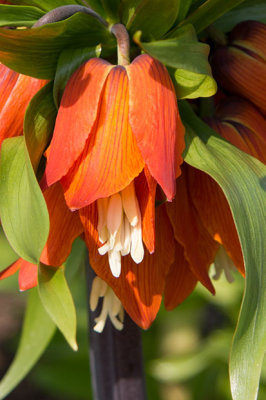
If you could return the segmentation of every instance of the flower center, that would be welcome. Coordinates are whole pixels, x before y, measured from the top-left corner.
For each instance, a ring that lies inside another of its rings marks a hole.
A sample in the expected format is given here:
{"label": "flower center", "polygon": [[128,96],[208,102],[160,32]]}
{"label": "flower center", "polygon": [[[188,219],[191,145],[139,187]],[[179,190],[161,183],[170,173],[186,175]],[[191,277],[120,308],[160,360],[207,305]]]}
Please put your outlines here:
{"label": "flower center", "polygon": [[232,261],[228,255],[227,254],[222,244],[217,252],[214,263],[215,273],[212,278],[217,281],[220,277],[223,271],[228,282],[231,283],[235,280],[232,274],[232,271],[236,269]]}
{"label": "flower center", "polygon": [[97,228],[100,242],[105,244],[98,249],[100,255],[108,254],[109,266],[114,277],[119,277],[121,272],[121,256],[125,256],[129,254],[136,263],[140,263],[143,259],[144,255],[144,251],[142,239],[141,218],[140,210],[137,198],[135,192],[134,182],[131,182],[129,186],[128,186],[120,192],[113,195],[108,198],[98,199],[97,201],[98,215],[98,224]]}
{"label": "flower center", "polygon": [[90,307],[92,311],[96,310],[100,297],[104,297],[103,298],[102,310],[99,316],[94,319],[96,324],[93,329],[100,334],[103,331],[108,315],[112,323],[117,330],[123,330],[124,310],[122,305],[120,301],[111,288],[100,278],[96,276],[93,281],[90,296]]}

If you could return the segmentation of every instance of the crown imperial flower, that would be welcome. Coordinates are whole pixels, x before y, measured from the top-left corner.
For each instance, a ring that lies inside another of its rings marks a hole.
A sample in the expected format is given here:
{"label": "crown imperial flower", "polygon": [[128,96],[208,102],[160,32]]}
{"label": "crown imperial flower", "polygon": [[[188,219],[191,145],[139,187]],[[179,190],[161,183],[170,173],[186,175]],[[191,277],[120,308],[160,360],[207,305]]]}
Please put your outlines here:
{"label": "crown imperial flower", "polygon": [[140,263],[144,256],[143,240],[150,252],[154,252],[154,201],[157,182],[161,187],[169,201],[175,196],[175,178],[180,172],[181,156],[184,146],[184,130],[179,116],[174,88],[166,68],[159,62],[147,55],[140,55],[128,66],[114,65],[100,59],[92,59],[80,67],[72,76],[67,85],[61,101],[52,141],[47,153],[46,181],[49,186],[60,180],[68,207],[72,210],[79,210],[87,241],[92,241],[87,229],[88,209],[96,202],[94,222],[97,236],[92,239],[97,242],[99,255],[108,254],[109,264],[114,277],[119,277],[121,272],[121,257],[130,254],[135,263]]}

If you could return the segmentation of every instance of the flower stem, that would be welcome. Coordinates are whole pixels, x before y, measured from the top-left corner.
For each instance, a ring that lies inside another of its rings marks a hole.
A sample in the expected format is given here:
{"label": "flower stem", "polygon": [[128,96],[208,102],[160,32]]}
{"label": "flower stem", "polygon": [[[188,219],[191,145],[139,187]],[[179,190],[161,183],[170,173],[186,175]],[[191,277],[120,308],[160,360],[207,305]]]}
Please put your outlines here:
{"label": "flower stem", "polygon": [[122,65],[125,66],[130,64],[130,41],[128,33],[124,25],[122,24],[116,24],[111,27],[111,32],[115,37],[117,41],[117,47],[118,65]]}
{"label": "flower stem", "polygon": [[[146,400],[146,393],[143,366],[142,357],[142,351],[141,334],[140,330],[127,314],[125,316],[123,331],[117,331],[110,322],[110,320],[106,321],[106,325],[102,333],[98,333],[93,330],[94,322],[94,318],[99,314],[99,309],[94,312],[89,312],[90,328],[90,358],[93,395],[94,400]],[[89,290],[95,275],[87,260],[87,273]]]}
{"label": "flower stem", "polygon": [[99,20],[103,25],[108,26],[108,24],[100,15],[90,8],[88,7],[76,5],[66,5],[54,9],[50,11],[40,18],[32,27],[32,28],[36,28],[42,26],[46,24],[52,23],[64,20],[70,17],[76,13],[79,12],[91,15],[92,16]]}

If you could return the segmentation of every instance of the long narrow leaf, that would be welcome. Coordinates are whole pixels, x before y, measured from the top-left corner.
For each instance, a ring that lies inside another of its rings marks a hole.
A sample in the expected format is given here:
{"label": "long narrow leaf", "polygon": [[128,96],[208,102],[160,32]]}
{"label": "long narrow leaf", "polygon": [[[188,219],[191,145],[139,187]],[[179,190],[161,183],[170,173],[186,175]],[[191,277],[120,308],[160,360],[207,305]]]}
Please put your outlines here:
{"label": "long narrow leaf", "polygon": [[23,327],[22,335],[20,341],[18,350],[12,363],[7,372],[0,383],[0,399],[4,399],[18,384],[29,372],[38,360],[48,345],[56,329],[54,324],[48,316],[41,303],[36,289],[32,289],[30,292]]}

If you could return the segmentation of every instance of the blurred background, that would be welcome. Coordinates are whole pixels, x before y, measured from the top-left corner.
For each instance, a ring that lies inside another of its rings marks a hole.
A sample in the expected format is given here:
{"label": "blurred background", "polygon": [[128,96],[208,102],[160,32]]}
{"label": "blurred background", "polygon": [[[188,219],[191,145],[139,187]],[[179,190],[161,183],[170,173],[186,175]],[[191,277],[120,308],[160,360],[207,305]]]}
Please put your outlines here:
{"label": "blurred background", "polygon": [[[235,281],[230,285],[222,275],[220,281],[214,281],[216,296],[209,294],[206,289],[199,285],[191,296],[180,306],[172,312],[165,312],[163,305],[152,328],[142,334],[148,400],[231,400],[228,373],[228,360],[231,342],[236,324],[245,282],[239,274],[235,272]],[[79,350],[75,353],[69,348],[61,334],[57,332],[43,356],[28,376],[6,399],[13,400],[74,400],[92,399],[88,355],[88,337],[86,281],[82,264],[76,271],[75,277],[71,282],[71,287],[78,314],[78,338]],[[17,275],[0,282],[0,378],[4,375],[14,356],[19,340],[27,294],[18,290]],[[0,229],[0,271],[17,258],[8,244],[2,231]],[[259,400],[266,399],[266,368],[265,363],[262,373]],[[67,263],[67,268],[71,269],[71,263],[76,262],[73,258]]]}

